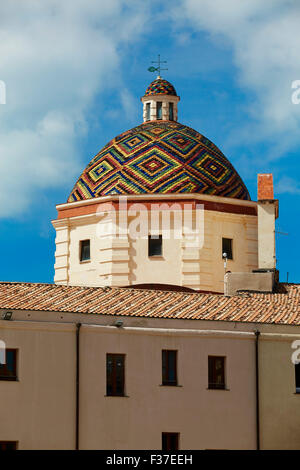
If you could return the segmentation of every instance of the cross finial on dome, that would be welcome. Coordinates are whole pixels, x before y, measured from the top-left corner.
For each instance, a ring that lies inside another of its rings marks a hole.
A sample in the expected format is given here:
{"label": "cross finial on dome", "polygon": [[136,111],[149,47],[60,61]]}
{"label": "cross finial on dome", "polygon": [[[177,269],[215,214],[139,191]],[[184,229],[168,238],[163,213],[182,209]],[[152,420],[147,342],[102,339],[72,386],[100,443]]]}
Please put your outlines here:
{"label": "cross finial on dome", "polygon": [[162,69],[161,64],[167,63],[167,61],[161,61],[160,56],[160,54],[158,54],[158,60],[156,61],[152,61],[150,62],[158,64],[157,68],[152,66],[148,68],[148,71],[153,72],[158,71],[158,75],[157,79],[160,79],[161,77],[161,70],[168,70],[167,68],[163,68]]}

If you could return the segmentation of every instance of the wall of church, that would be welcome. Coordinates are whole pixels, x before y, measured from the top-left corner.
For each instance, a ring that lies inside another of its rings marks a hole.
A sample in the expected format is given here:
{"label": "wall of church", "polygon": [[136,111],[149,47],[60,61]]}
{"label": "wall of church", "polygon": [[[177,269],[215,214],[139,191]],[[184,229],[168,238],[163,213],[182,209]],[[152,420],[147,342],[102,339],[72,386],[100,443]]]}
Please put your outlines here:
{"label": "wall of church", "polygon": [[[178,237],[174,223],[175,215],[171,213],[171,219],[170,230],[167,234],[163,233],[162,256],[148,257],[148,236],[151,232],[150,214],[148,218],[149,230],[141,237],[133,238],[126,234],[120,238],[115,235],[115,223],[112,215],[108,215],[103,219],[95,214],[54,221],[54,227],[58,222],[56,247],[55,282],[61,284],[99,286],[105,285],[122,286],[146,283],[161,283],[186,286],[192,288],[220,292],[224,291],[224,261],[222,257],[222,238],[232,239],[233,259],[228,261],[226,269],[232,272],[250,272],[258,267],[257,217],[250,215],[204,210],[203,236],[199,230],[200,244],[189,246],[187,234],[183,233]],[[91,260],[80,262],[79,255],[80,240],[90,239],[91,249]],[[132,216],[127,221],[129,225],[138,216]],[[196,223],[196,214],[193,210],[193,224]],[[204,238],[203,247],[200,241]],[[170,214],[168,210],[166,215]]]}

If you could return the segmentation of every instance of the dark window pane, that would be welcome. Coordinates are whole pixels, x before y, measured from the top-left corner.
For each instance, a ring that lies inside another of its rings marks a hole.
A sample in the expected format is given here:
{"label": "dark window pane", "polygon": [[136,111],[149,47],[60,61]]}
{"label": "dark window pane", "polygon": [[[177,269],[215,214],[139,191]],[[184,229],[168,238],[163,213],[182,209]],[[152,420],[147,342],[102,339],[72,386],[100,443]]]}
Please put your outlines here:
{"label": "dark window pane", "polygon": [[17,350],[15,349],[6,349],[6,363],[4,364],[0,364],[0,380],[16,380],[17,378],[16,363]]}
{"label": "dark window pane", "polygon": [[177,351],[173,350],[163,350],[162,353],[162,385],[177,385]]}
{"label": "dark window pane", "polygon": [[90,260],[90,240],[84,240],[80,242],[80,261],[85,261]]}
{"label": "dark window pane", "polygon": [[0,451],[3,450],[16,450],[17,448],[17,441],[0,441]]}
{"label": "dark window pane", "polygon": [[110,396],[123,396],[124,394],[125,359],[125,355],[121,354],[107,354],[106,364],[107,384],[107,390],[106,394]]}
{"label": "dark window pane", "polygon": [[148,239],[148,255],[149,257],[154,256],[162,256],[162,235],[158,235],[157,237],[153,236],[149,236]]}
{"label": "dark window pane", "polygon": [[296,388],[296,392],[299,392],[300,394],[300,363],[296,363],[298,364],[295,364],[295,378]]}
{"label": "dark window pane", "polygon": [[209,356],[208,359],[208,388],[213,389],[225,389],[225,357]]}
{"label": "dark window pane", "polygon": [[146,103],[146,120],[149,121],[150,119],[150,103]]}
{"label": "dark window pane", "polygon": [[226,253],[228,259],[233,259],[232,244],[232,239],[224,238],[222,238],[222,256],[223,258],[223,254]]}
{"label": "dark window pane", "polygon": [[169,120],[174,120],[174,110],[173,103],[169,103]]}
{"label": "dark window pane", "polygon": [[162,102],[157,102],[157,119],[162,119]]}
{"label": "dark window pane", "polygon": [[179,450],[179,433],[167,433],[163,432],[162,435],[162,450],[165,451],[174,451]]}

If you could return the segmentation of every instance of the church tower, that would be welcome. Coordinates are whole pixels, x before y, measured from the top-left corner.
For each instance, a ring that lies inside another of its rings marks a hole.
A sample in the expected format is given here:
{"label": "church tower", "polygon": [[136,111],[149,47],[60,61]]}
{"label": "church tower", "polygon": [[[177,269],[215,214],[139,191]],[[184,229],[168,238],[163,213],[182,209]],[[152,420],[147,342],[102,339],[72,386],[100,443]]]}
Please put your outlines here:
{"label": "church tower", "polygon": [[89,163],[78,179],[66,203],[57,205],[58,217],[53,223],[56,231],[55,283],[67,285],[102,286],[126,286],[156,284],[165,284],[212,292],[224,292],[224,253],[226,253],[226,271],[251,273],[258,268],[258,203],[251,200],[246,186],[233,166],[219,149],[211,141],[195,130],[178,122],[178,108],[179,98],[173,85],[159,76],[150,84],[141,100],[143,105],[142,124],[119,135],[106,144]]}

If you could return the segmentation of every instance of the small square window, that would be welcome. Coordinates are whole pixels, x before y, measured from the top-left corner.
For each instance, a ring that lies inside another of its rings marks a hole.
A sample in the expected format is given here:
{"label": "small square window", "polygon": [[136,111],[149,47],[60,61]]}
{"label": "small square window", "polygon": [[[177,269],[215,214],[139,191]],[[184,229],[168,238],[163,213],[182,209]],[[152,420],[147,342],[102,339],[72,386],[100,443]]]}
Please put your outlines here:
{"label": "small square window", "polygon": [[0,364],[0,380],[15,381],[17,380],[17,350],[15,349],[6,349],[6,363],[4,364]]}
{"label": "small square window", "polygon": [[208,356],[208,388],[211,389],[225,389],[225,357],[217,356]]}
{"label": "small square window", "polygon": [[18,442],[16,441],[0,441],[0,451],[3,450],[17,450],[17,446]]}
{"label": "small square window", "polygon": [[86,261],[90,260],[90,240],[84,240],[80,241],[80,261]]}
{"label": "small square window", "polygon": [[162,385],[169,386],[177,386],[177,351],[175,350],[162,350]]}
{"label": "small square window", "polygon": [[233,260],[232,241],[234,240],[227,238],[222,238],[222,258],[225,252],[227,255],[227,259]]}
{"label": "small square window", "polygon": [[156,108],[156,116],[157,120],[161,120],[162,118],[162,102],[157,102],[156,105],[157,105]]}
{"label": "small square window", "polygon": [[125,396],[124,390],[125,386],[125,354],[106,354],[106,364],[107,386],[107,390],[106,392],[107,396]]}
{"label": "small square window", "polygon": [[166,432],[163,432],[162,435],[162,450],[165,451],[175,451],[179,450],[179,433],[173,433],[175,432],[170,433]]}
{"label": "small square window", "polygon": [[296,393],[300,393],[300,362],[295,364],[295,381],[296,389]]}
{"label": "small square window", "polygon": [[154,236],[149,235],[148,240],[148,256],[151,257],[158,256],[162,256],[162,235]]}

